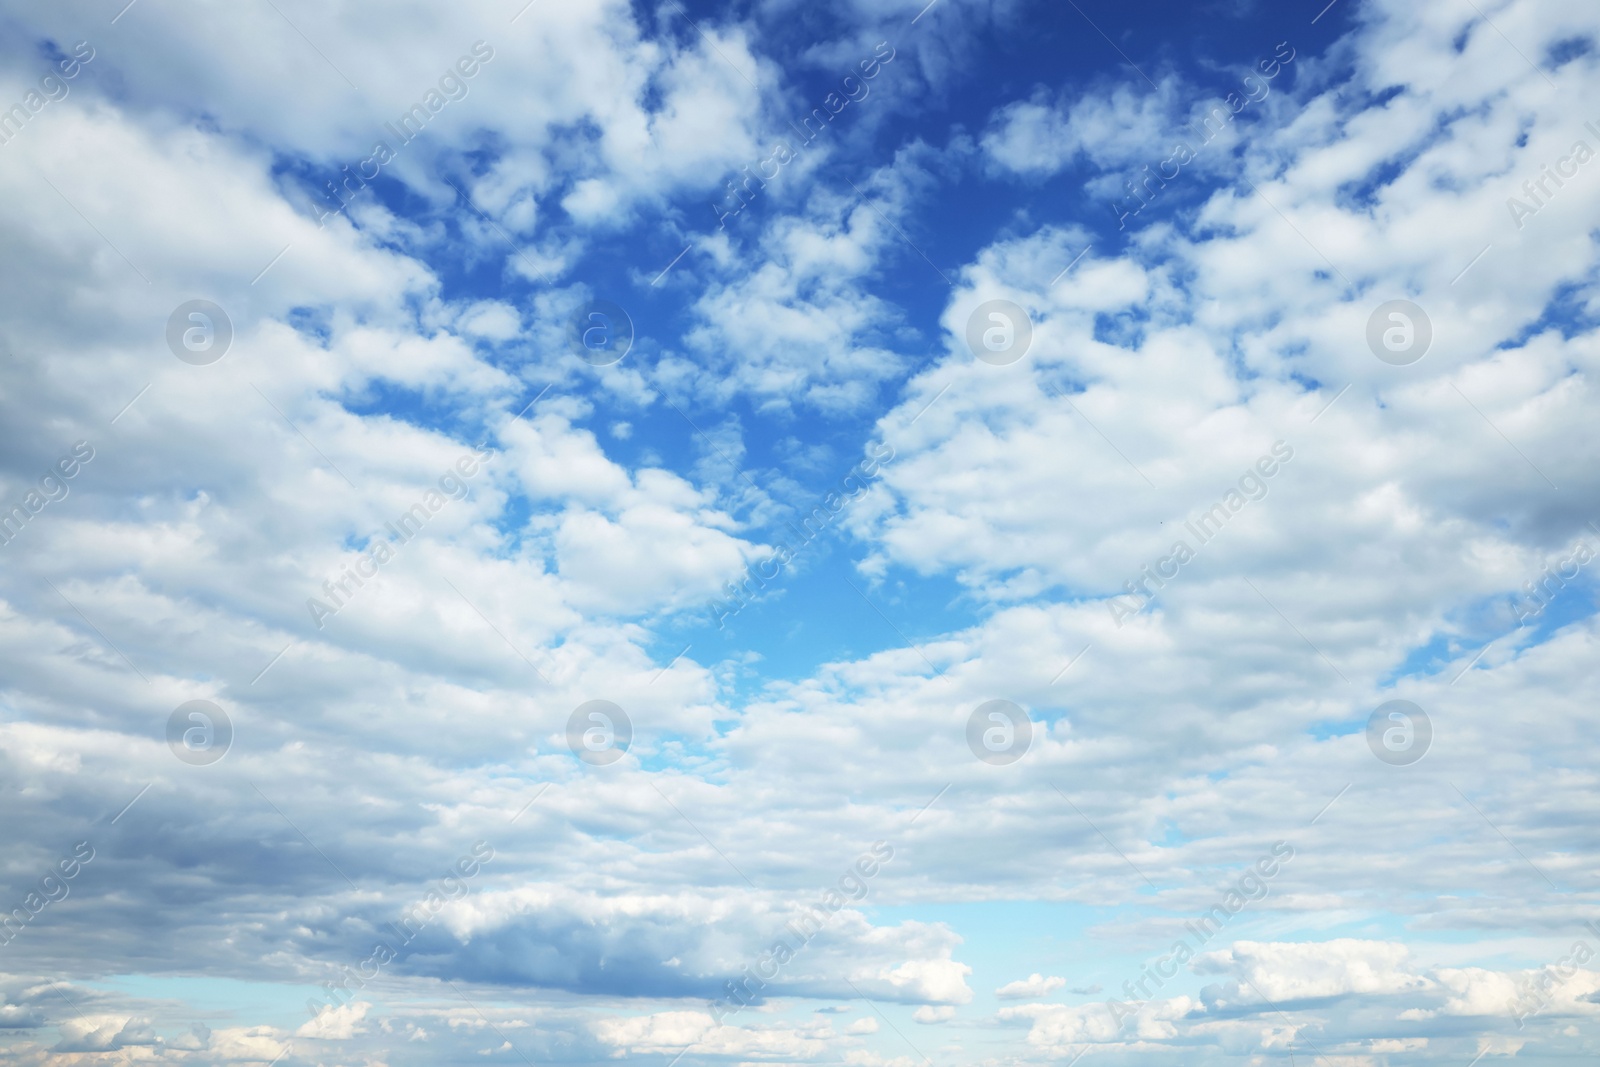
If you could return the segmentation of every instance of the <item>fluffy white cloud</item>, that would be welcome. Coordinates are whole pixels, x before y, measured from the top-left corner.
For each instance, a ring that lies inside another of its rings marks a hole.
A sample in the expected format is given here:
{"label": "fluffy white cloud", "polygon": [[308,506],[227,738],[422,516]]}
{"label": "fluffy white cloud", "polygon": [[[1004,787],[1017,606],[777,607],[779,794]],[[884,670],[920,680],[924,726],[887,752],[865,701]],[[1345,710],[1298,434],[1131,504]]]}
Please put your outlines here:
{"label": "fluffy white cloud", "polygon": [[1065,986],[1067,980],[1058,976],[1045,976],[1035,972],[1026,979],[1020,979],[1006,984],[995,990],[997,996],[1004,999],[1019,999],[1043,997]]}
{"label": "fluffy white cloud", "polygon": [[1264,944],[1241,941],[1225,951],[1197,956],[1192,968],[1198,973],[1232,975],[1236,980],[1213,1002],[1223,1007],[1239,998],[1272,1001],[1298,1001],[1357,994],[1392,994],[1427,989],[1429,980],[1410,971],[1407,948],[1399,944],[1340,939],[1306,944]]}

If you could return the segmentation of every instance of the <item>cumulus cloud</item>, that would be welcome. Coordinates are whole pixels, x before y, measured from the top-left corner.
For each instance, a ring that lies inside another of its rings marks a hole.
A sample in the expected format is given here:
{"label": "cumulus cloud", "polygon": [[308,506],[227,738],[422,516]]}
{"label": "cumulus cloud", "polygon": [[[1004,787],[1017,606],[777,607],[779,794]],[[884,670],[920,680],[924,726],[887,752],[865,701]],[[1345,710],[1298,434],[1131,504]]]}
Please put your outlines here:
{"label": "cumulus cloud", "polygon": [[1228,986],[1229,994],[1212,997],[1212,1003],[1224,1007],[1231,997],[1249,996],[1249,990],[1256,990],[1256,1000],[1293,1001],[1338,997],[1353,994],[1393,994],[1429,988],[1427,978],[1410,972],[1405,945],[1338,938],[1327,942],[1297,945],[1238,942],[1224,952],[1201,954],[1192,965],[1196,973],[1232,975],[1238,980]]}
{"label": "cumulus cloud", "polygon": [[300,1026],[295,1032],[295,1037],[331,1040],[344,1040],[367,1031],[363,1021],[373,1005],[360,1001],[355,1001],[348,1004],[330,1008]]}
{"label": "cumulus cloud", "polygon": [[1027,978],[1013,981],[1002,986],[995,990],[996,996],[1005,999],[1025,999],[1045,996],[1065,986],[1066,979],[1056,976],[1044,976],[1035,972]]}

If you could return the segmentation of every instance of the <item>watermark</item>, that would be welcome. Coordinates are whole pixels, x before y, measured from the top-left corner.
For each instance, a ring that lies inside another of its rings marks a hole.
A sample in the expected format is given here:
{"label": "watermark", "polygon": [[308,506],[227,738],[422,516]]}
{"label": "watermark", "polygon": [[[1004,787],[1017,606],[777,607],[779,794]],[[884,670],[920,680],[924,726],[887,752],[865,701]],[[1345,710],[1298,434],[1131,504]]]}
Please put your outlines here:
{"label": "watermark", "polygon": [[[871,92],[866,83],[880,74],[883,66],[893,61],[897,52],[886,40],[875,46],[873,55],[856,64],[861,76],[845,75],[839,84],[843,92],[831,91],[824,97],[822,104],[801,120],[800,127],[790,121],[789,126],[803,139],[798,142],[801,148],[809,146],[850,103],[864,100]],[[755,182],[758,190],[777,177],[784,166],[799,157],[799,151],[785,139],[779,139],[769,156],[755,164],[745,166],[740,173],[743,178],[742,186],[730,179],[725,182],[728,191],[721,201],[711,203],[719,228],[726,228],[726,220],[741,213],[756,197],[751,185]],[[731,198],[734,205],[731,209],[725,206]],[[757,173],[751,174],[752,165]],[[765,169],[770,165],[771,174]]]}
{"label": "watermark", "polygon": [[1391,766],[1408,766],[1422,760],[1430,747],[1433,734],[1430,717],[1416,703],[1407,700],[1398,699],[1385,702],[1372,712],[1366,725],[1365,736],[1370,749],[1379,760]]}
{"label": "watermark", "polygon": [[27,893],[19,905],[8,912],[0,914],[0,945],[9,945],[33,919],[52,903],[65,899],[71,893],[69,884],[95,856],[95,851],[88,841],[76,843],[70,856],[62,858],[40,878],[35,888]]}
{"label": "watermark", "polygon": [[[1522,582],[1522,595],[1511,594],[1506,597],[1506,603],[1519,628],[1536,622],[1569,585],[1575,583],[1584,567],[1593,561],[1600,552],[1585,539],[1581,538],[1575,541],[1567,556],[1556,563],[1546,565],[1535,578]],[[1493,643],[1506,635],[1502,634],[1485,644],[1458,677],[1464,676]],[[1600,528],[1590,521],[1589,526],[1600,533]]]}
{"label": "watermark", "polygon": [[583,703],[571,713],[566,730],[568,748],[583,762],[596,766],[608,765],[622,758],[631,744],[632,734],[631,720],[623,709],[615,703],[600,698]]}
{"label": "watermark", "polygon": [[66,498],[71,490],[66,483],[78,474],[82,466],[94,459],[95,451],[86,440],[80,440],[73,445],[70,453],[57,460],[39,479],[37,489],[29,489],[21,503],[0,512],[0,545],[9,545],[29,522],[49,504]]}
{"label": "watermark", "polygon": [[1024,756],[1030,747],[1033,730],[1033,725],[1027,714],[1020,706],[1009,700],[994,699],[980,705],[970,714],[966,728],[967,745],[976,758],[985,763],[996,766],[1005,766],[1016,762]]}
{"label": "watermark", "polygon": [[[1595,955],[1585,940],[1581,939],[1573,944],[1568,954],[1554,964],[1547,965],[1518,984],[1517,995],[1512,1007],[1512,1014],[1519,1030],[1523,1028],[1527,1020],[1545,1010],[1554,1000],[1553,988],[1557,983],[1567,981],[1576,974],[1580,966],[1588,962]],[[1594,932],[1600,934],[1592,922],[1585,921],[1584,925]]]}
{"label": "watermark", "polygon": [[352,564],[344,565],[340,576],[323,582],[324,600],[313,597],[307,598],[307,608],[318,629],[323,628],[326,618],[335,615],[352,601],[356,592],[379,573],[380,568],[395,558],[397,549],[417,537],[428,521],[442,510],[450,500],[464,499],[468,494],[467,480],[480,471],[480,461],[486,461],[496,451],[481,444],[475,452],[465,454],[437,480],[438,489],[427,489],[421,500],[385,526],[388,536],[381,540],[375,535],[369,537],[363,554]]}
{"label": "watermark", "polygon": [[166,731],[167,742],[176,759],[193,766],[205,766],[219,762],[231,747],[234,734],[230,718],[220,706],[210,700],[196,699],[181,704],[169,716]]}
{"label": "watermark", "polygon": [[1523,584],[1524,598],[1520,601],[1513,599],[1513,607],[1519,626],[1533,619],[1537,619],[1566,586],[1577,578],[1581,569],[1595,558],[1595,552],[1586,541],[1581,540],[1576,543],[1568,556],[1557,564],[1552,574],[1552,565],[1546,565],[1538,580],[1529,580]]}
{"label": "watermark", "polygon": [[1231,919],[1251,904],[1265,899],[1269,893],[1268,884],[1295,855],[1293,847],[1285,841],[1279,841],[1230,886],[1220,902],[1211,907],[1195,920],[1183,923],[1189,937],[1176,940],[1165,955],[1143,966],[1139,980],[1129,979],[1122,984],[1129,1003],[1113,998],[1108,998],[1105,1003],[1119,1029],[1154,995],[1148,986],[1153,982],[1157,991],[1178,974],[1179,969],[1213,938]]}
{"label": "watermark", "polygon": [[[1180,140],[1168,158],[1157,164],[1155,174],[1147,163],[1141,170],[1142,178],[1125,178],[1123,184],[1129,195],[1125,198],[1138,206],[1123,209],[1121,198],[1110,206],[1120,228],[1125,230],[1128,217],[1137,215],[1154,201],[1167,184],[1180,176],[1183,168],[1193,161],[1223,129],[1251,104],[1258,103],[1270,94],[1269,82],[1280,74],[1283,66],[1295,60],[1296,51],[1285,40],[1276,46],[1273,58],[1260,61],[1257,66],[1261,76],[1251,73],[1243,79],[1244,94],[1229,92],[1225,99],[1228,109],[1215,105],[1200,121],[1199,127],[1190,119],[1187,130],[1199,144],[1192,148],[1188,139]],[[1170,166],[1173,172],[1168,175],[1164,169]],[[1259,83],[1252,88],[1252,80]]]}
{"label": "watermark", "polygon": [[[414,104],[395,122],[385,122],[384,127],[402,148],[421,134],[426,125],[449,104],[466,99],[470,89],[469,82],[494,58],[495,50],[482,39],[473,43],[469,54],[463,55],[438,78],[437,88],[429,88],[420,102]],[[317,224],[324,226],[327,220],[342,213],[367,184],[378,177],[382,168],[396,158],[398,152],[385,139],[374,143],[371,155],[356,164],[354,172],[348,164],[341,167],[342,179],[337,186],[333,180],[326,181],[326,197],[338,206],[325,212],[318,207]]]}
{"label": "watermark", "polygon": [[314,1019],[327,1009],[345,1006],[366,983],[378,977],[385,965],[398,958],[400,952],[435,918],[448,902],[462,898],[471,891],[466,881],[476,876],[483,866],[494,858],[494,849],[480,839],[435,883],[430,884],[424,896],[402,911],[398,921],[389,923],[383,939],[375,943],[369,955],[354,968],[344,965],[339,980],[320,983],[328,1002],[314,997],[306,1000],[308,1014]]}
{"label": "watermark", "polygon": [[1015,363],[1025,355],[1031,344],[1033,330],[1031,320],[1025,310],[1014,302],[1003,299],[993,299],[978,305],[969,316],[965,330],[965,338],[969,349],[977,359],[994,366],[1005,366]]}
{"label": "watermark", "polygon": [[[1154,601],[1155,596],[1148,587],[1152,584],[1159,590],[1178,576],[1182,567],[1197,557],[1199,547],[1214,539],[1224,526],[1250,502],[1262,500],[1269,494],[1268,482],[1294,455],[1293,448],[1280,439],[1238,479],[1238,488],[1228,490],[1221,500],[1203,512],[1198,518],[1185,521],[1184,528],[1196,539],[1197,547],[1191,547],[1187,540],[1181,538],[1174,543],[1167,555],[1141,568],[1139,576],[1124,583],[1125,595],[1112,596],[1107,603],[1116,626],[1120,629],[1126,621]],[[1132,607],[1123,603],[1124,599],[1132,601]]]}
{"label": "watermark", "polygon": [[746,565],[743,579],[725,584],[726,599],[713,599],[709,609],[719,629],[725,628],[726,621],[754,600],[755,595],[769,583],[775,581],[786,567],[841,513],[849,502],[863,495],[884,464],[894,457],[894,448],[886,442],[868,447],[868,458],[861,461],[841,480],[839,487],[844,493],[830,491],[798,524],[790,521],[773,554],[758,563]]}
{"label": "watermark", "polygon": [[66,98],[70,92],[69,82],[81,72],[82,67],[95,57],[95,49],[86,41],[80,41],[74,47],[72,56],[59,60],[56,65],[59,75],[54,72],[43,75],[39,80],[37,89],[30,89],[18,103],[0,112],[0,145],[7,145],[20,134],[22,128],[49,104]]}
{"label": "watermark", "polygon": [[209,365],[221,360],[231,346],[233,331],[231,320],[223,308],[210,300],[194,299],[179,305],[169,317],[165,333],[166,340],[169,348],[177,358],[186,363],[197,366]]}
{"label": "watermark", "polygon": [[1421,360],[1430,347],[1433,333],[1430,319],[1420,306],[1409,300],[1398,299],[1385,302],[1374,309],[1368,319],[1365,334],[1368,347],[1379,360],[1394,366],[1408,366]]}
{"label": "watermark", "polygon": [[571,339],[573,350],[584,361],[595,366],[607,366],[617,363],[628,354],[634,340],[634,325],[626,309],[608,300],[595,300],[585,305],[574,318]]}
{"label": "watermark", "polygon": [[[1513,222],[1519,231],[1524,228],[1526,221],[1548,205],[1566,184],[1579,176],[1581,167],[1594,157],[1594,151],[1585,140],[1577,140],[1569,150],[1568,154],[1557,159],[1553,165],[1543,164],[1538,177],[1522,182],[1521,189],[1527,200],[1512,196],[1507,199],[1507,207]],[[1585,123],[1585,129],[1600,142],[1600,128],[1592,121]]]}
{"label": "watermark", "polygon": [[730,980],[725,984],[726,997],[709,1003],[708,1011],[720,1026],[726,1016],[736,1014],[757,1001],[768,983],[776,979],[784,966],[820,932],[846,903],[863,899],[868,894],[870,881],[894,855],[894,849],[885,841],[875,841],[838,880],[836,888],[826,888],[817,903],[803,906],[798,917],[785,924],[784,935],[776,939],[754,964],[744,966],[739,980]]}

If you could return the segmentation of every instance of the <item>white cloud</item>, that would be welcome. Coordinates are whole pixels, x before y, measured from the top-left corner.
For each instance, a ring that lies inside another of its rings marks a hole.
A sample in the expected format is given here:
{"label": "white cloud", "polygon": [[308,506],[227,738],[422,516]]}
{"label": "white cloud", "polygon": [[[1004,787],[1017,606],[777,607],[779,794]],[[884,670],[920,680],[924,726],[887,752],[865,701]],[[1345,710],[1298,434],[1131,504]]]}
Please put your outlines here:
{"label": "white cloud", "polygon": [[1056,976],[1044,976],[1035,972],[1027,978],[1013,981],[998,988],[995,992],[998,997],[1005,999],[1014,999],[1035,998],[1045,996],[1065,986],[1066,979]]}
{"label": "white cloud", "polygon": [[345,1040],[367,1031],[363,1023],[372,1005],[363,1001],[353,1001],[345,1005],[329,1008],[300,1026],[295,1032],[295,1037],[329,1040]]}
{"label": "white cloud", "polygon": [[1197,973],[1232,975],[1238,980],[1216,1002],[1219,1006],[1237,1002],[1237,997],[1258,1002],[1263,997],[1269,1001],[1302,1000],[1359,994],[1391,994],[1424,990],[1431,986],[1428,979],[1411,971],[1405,945],[1349,939],[1336,939],[1328,942],[1301,944],[1265,944],[1243,941],[1222,952],[1205,953],[1195,958],[1193,968]]}

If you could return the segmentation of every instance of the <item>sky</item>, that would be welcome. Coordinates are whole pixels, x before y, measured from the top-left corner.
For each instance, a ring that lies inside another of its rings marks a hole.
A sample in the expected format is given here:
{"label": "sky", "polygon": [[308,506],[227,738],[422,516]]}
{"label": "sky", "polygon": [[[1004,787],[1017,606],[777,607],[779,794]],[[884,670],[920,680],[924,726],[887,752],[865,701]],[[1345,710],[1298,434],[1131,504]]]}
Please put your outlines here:
{"label": "sky", "polygon": [[1600,9],[1552,0],[919,1],[463,0],[459,2],[0,1],[0,1063],[32,1067],[545,1065],[955,1067],[1566,1065],[1600,1056],[1599,719],[1600,441]]}

